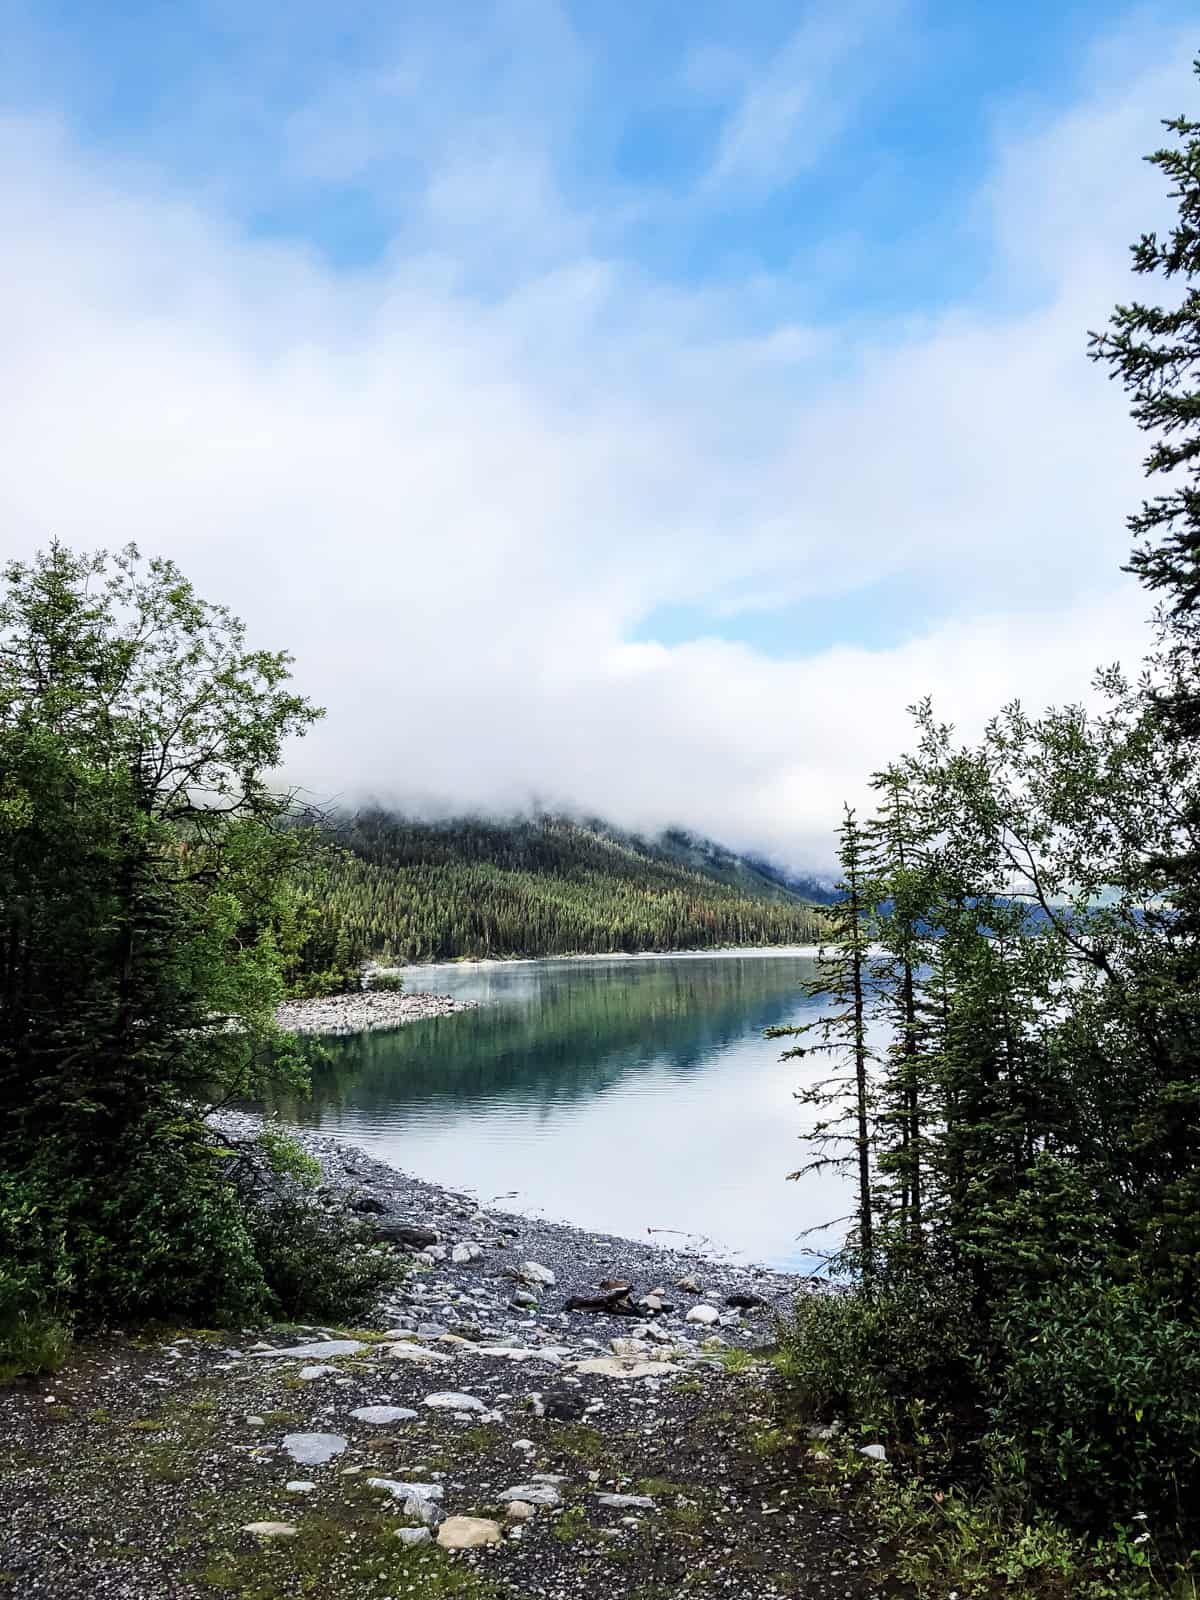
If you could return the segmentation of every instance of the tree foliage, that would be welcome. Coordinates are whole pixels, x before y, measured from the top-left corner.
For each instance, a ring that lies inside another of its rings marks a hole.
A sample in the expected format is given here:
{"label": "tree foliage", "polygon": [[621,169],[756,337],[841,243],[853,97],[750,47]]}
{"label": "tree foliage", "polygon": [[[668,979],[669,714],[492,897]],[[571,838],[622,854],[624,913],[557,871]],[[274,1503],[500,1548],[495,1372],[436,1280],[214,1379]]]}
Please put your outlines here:
{"label": "tree foliage", "polygon": [[0,604],[0,1324],[84,1305],[92,1316],[180,1312],[245,1316],[267,1303],[267,1285],[239,1197],[224,1183],[204,1107],[256,1092],[289,1064],[273,1020],[297,943],[297,902],[289,883],[311,847],[309,834],[284,825],[291,801],[270,785],[285,739],[303,733],[318,714],[288,686],[289,657],[248,647],[241,622],[200,598],[170,561],[144,561],[135,549],[80,556],[56,544],[32,562],[7,566]]}
{"label": "tree foliage", "polygon": [[[1002,709],[976,742],[962,743],[926,703],[915,708],[915,747],[874,779],[880,809],[863,827],[869,849],[865,936],[873,949],[865,982],[879,997],[871,1020],[880,1037],[869,1084],[873,1269],[860,1294],[797,1321],[793,1367],[828,1401],[835,1364],[851,1350],[858,1369],[836,1395],[862,1426],[891,1429],[910,1451],[929,1450],[931,1412],[913,1408],[922,1395],[936,1410],[942,1476],[986,1486],[1031,1519],[1048,1509],[1092,1533],[1129,1527],[1136,1512],[1185,1553],[1200,1534],[1194,1479],[1200,1460],[1200,1322],[1200,635],[1200,283],[1200,125],[1181,117],[1166,124],[1176,143],[1149,158],[1169,179],[1179,218],[1166,239],[1146,234],[1134,249],[1134,269],[1171,285],[1169,305],[1122,305],[1091,348],[1130,389],[1135,421],[1154,438],[1146,472],[1166,486],[1133,517],[1133,569],[1159,601],[1156,644],[1135,681],[1113,666],[1099,672],[1091,702],[1032,715],[1016,702]],[[957,1310],[932,1347],[912,1307],[937,1303]],[[858,1267],[860,1221],[840,1265]],[[846,1100],[847,1115],[865,1100],[860,1086]],[[840,991],[830,1000],[833,1023],[842,1018]]]}

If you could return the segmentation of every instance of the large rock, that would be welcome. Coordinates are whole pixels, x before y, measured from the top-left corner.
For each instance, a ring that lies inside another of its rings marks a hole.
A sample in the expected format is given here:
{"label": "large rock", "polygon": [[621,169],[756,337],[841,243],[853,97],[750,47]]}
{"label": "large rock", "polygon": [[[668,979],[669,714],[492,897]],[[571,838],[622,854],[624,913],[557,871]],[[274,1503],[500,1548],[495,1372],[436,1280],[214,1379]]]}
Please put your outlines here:
{"label": "large rock", "polygon": [[503,1537],[500,1526],[495,1520],[464,1516],[455,1516],[447,1519],[438,1530],[437,1542],[444,1550],[467,1550],[500,1543]]}
{"label": "large rock", "polygon": [[468,1411],[482,1411],[486,1409],[485,1403],[476,1396],[460,1392],[449,1391],[435,1393],[425,1397],[424,1404],[430,1408]]}
{"label": "large rock", "polygon": [[613,1509],[631,1510],[636,1509],[653,1509],[655,1504],[652,1498],[644,1495],[613,1493],[597,1493],[595,1497],[598,1504]]}
{"label": "large rock", "polygon": [[392,1359],[426,1365],[444,1364],[452,1360],[445,1352],[436,1351],[413,1341],[400,1341],[386,1347],[387,1353]]}
{"label": "large rock", "polygon": [[366,1348],[362,1341],[330,1339],[323,1341],[313,1341],[292,1346],[256,1350],[250,1353],[257,1359],[273,1358],[307,1360],[327,1360],[331,1358],[356,1354]]}
{"label": "large rock", "polygon": [[556,1282],[556,1277],[553,1271],[542,1264],[532,1261],[526,1261],[521,1264],[517,1271],[518,1277],[527,1283],[549,1286],[554,1286]]}
{"label": "large rock", "polygon": [[401,1407],[380,1405],[361,1407],[351,1412],[352,1418],[357,1421],[375,1426],[386,1426],[398,1422],[415,1420],[418,1414],[414,1409]]}
{"label": "large rock", "polygon": [[652,1360],[625,1362],[614,1356],[590,1358],[575,1364],[575,1371],[580,1374],[601,1376],[629,1380],[647,1377],[660,1377],[677,1373],[677,1369],[667,1362]]}
{"label": "large rock", "polygon": [[436,1526],[444,1517],[440,1502],[444,1496],[444,1488],[441,1484],[399,1481],[383,1478],[367,1478],[367,1487],[384,1491],[401,1504],[402,1513],[429,1527]]}
{"label": "large rock", "polygon": [[710,1326],[718,1322],[721,1314],[717,1308],[707,1304],[700,1304],[691,1308],[686,1315],[686,1321],[695,1324]]}
{"label": "large rock", "polygon": [[552,1482],[533,1482],[515,1486],[503,1491],[498,1497],[500,1503],[523,1502],[533,1506],[553,1507],[561,1504],[561,1495],[558,1489]]}
{"label": "large rock", "polygon": [[376,1234],[383,1240],[413,1249],[421,1249],[439,1245],[440,1235],[436,1229],[393,1216],[382,1216],[375,1223]]}
{"label": "large rock", "polygon": [[341,1454],[347,1448],[347,1440],[341,1435],[325,1433],[296,1433],[286,1435],[282,1442],[283,1451],[297,1464],[309,1466],[323,1465]]}

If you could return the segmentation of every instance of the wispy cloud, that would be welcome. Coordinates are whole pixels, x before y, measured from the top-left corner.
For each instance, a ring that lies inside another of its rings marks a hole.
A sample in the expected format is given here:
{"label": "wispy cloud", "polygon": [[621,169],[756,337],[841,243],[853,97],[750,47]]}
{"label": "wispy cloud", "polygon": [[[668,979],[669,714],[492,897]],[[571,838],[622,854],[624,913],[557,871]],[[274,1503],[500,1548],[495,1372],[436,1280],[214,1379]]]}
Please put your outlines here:
{"label": "wispy cloud", "polygon": [[[725,119],[706,178],[706,187],[723,186],[760,198],[815,165],[841,131],[888,61],[889,43],[898,37],[907,8],[904,0],[851,0],[836,9],[815,3],[780,48],[763,63],[749,69]],[[707,54],[692,70],[710,85],[720,61]]]}

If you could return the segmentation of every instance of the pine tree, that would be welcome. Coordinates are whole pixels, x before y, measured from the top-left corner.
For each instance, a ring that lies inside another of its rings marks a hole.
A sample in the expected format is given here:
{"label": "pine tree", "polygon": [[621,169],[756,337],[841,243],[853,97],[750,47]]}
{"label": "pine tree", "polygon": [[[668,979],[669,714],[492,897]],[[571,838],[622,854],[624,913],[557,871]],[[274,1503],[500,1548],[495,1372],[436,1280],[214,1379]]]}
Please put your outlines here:
{"label": "pine tree", "polygon": [[871,1072],[874,1054],[869,1041],[869,1005],[872,998],[870,948],[874,919],[864,837],[853,810],[846,805],[839,830],[840,898],[830,911],[817,963],[817,976],[808,987],[809,994],[833,1005],[814,1022],[767,1031],[769,1037],[817,1035],[817,1044],[798,1045],[785,1052],[783,1060],[824,1053],[839,1062],[835,1074],[796,1094],[799,1102],[832,1112],[803,1137],[818,1146],[819,1154],[788,1177],[797,1179],[810,1172],[834,1167],[853,1170],[857,1191],[853,1247],[844,1257],[858,1268],[867,1285],[874,1279],[876,1264],[872,1163],[873,1082]]}

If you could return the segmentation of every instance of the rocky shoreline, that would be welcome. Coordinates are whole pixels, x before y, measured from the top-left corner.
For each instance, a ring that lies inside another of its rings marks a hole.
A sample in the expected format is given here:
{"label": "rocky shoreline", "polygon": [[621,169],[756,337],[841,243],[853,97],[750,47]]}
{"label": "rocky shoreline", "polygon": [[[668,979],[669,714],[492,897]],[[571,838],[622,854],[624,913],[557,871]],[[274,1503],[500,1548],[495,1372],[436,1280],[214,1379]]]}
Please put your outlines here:
{"label": "rocky shoreline", "polygon": [[[784,1314],[806,1280],[761,1266],[711,1261],[695,1250],[678,1250],[583,1230],[569,1224],[481,1208],[475,1198],[414,1177],[384,1163],[350,1142],[284,1124],[273,1124],[297,1141],[321,1166],[320,1195],[325,1204],[373,1219],[380,1238],[412,1251],[415,1264],[436,1276],[407,1284],[401,1296],[385,1304],[380,1313],[401,1318],[413,1295],[422,1306],[434,1303],[442,1289],[451,1305],[466,1297],[479,1307],[494,1301],[488,1332],[511,1334],[549,1317],[551,1326],[587,1340],[596,1334],[596,1315],[568,1310],[556,1302],[596,1296],[603,1281],[627,1281],[639,1292],[689,1281],[700,1286],[694,1290],[674,1286],[667,1298],[674,1306],[634,1320],[655,1325],[655,1341],[662,1344],[664,1331],[687,1342],[704,1329],[735,1343],[762,1343],[771,1334],[774,1314]],[[511,1305],[505,1292],[517,1263],[530,1258],[554,1274],[554,1305]],[[253,1137],[264,1124],[255,1114],[227,1112],[214,1120],[223,1132],[242,1139]],[[686,1320],[696,1306],[716,1301],[715,1319]],[[724,1303],[732,1296],[748,1301],[741,1308]],[[629,1311],[616,1313],[629,1323]]]}
{"label": "rocky shoreline", "polygon": [[[802,1284],[793,1277],[480,1207],[472,1197],[415,1179],[330,1136],[287,1129],[320,1165],[319,1201],[372,1222],[382,1247],[403,1253],[412,1268],[364,1327],[300,1327],[118,1338],[79,1348],[65,1371],[0,1393],[0,1594],[73,1600],[290,1600],[328,1594],[343,1600],[595,1600],[634,1600],[684,1592],[693,1600],[867,1600],[866,1558],[840,1486],[822,1473],[827,1454],[779,1423],[775,1371],[762,1355]],[[259,1118],[227,1113],[216,1124],[231,1142],[254,1137]]]}
{"label": "rocky shoreline", "polygon": [[312,999],[286,1001],[276,1009],[276,1020],[285,1031],[302,1034],[342,1034],[397,1027],[411,1022],[444,1016],[475,1008],[476,1004],[429,992],[398,992],[368,989]]}

